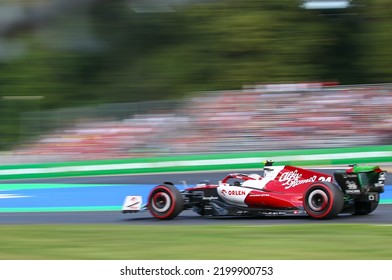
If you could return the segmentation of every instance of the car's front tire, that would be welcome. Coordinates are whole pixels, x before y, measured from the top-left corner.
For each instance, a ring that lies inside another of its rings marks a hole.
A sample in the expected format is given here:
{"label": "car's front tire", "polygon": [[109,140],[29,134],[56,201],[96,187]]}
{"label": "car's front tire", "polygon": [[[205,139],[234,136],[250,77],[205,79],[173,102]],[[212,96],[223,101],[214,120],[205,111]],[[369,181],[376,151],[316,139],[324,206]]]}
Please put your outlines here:
{"label": "car's front tire", "polygon": [[308,215],[316,219],[329,219],[335,217],[342,211],[344,204],[343,193],[339,187],[334,184],[330,182],[321,181],[323,182],[315,182],[310,185],[306,191],[304,195],[303,205],[305,210]]}
{"label": "car's front tire", "polygon": [[174,185],[167,184],[163,184],[155,187],[150,193],[148,199],[148,207],[150,212],[155,218],[163,220],[167,220],[172,219],[178,216],[181,212],[183,210],[184,204],[183,198],[180,192]]}

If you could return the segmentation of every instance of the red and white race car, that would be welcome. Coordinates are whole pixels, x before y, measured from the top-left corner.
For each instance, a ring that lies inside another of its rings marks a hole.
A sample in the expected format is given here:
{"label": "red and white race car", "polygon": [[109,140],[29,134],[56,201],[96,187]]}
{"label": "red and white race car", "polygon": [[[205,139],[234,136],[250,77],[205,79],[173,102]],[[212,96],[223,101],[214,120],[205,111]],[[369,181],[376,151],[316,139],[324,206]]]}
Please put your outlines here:
{"label": "red and white race car", "polygon": [[377,208],[380,198],[380,193],[384,192],[386,173],[377,166],[365,165],[366,166],[353,165],[344,170],[337,170],[331,175],[293,166],[274,166],[272,161],[265,162],[263,176],[256,174],[231,173],[216,184],[212,184],[206,181],[180,191],[170,182],[166,182],[153,188],[148,197],[147,203],[143,205],[141,196],[127,196],[123,205],[122,213],[132,213],[147,210],[155,217],[162,220],[176,218],[184,209],[192,209],[197,213],[204,216],[271,216],[294,215],[308,215],[317,219],[326,219],[335,217],[341,213],[350,213],[358,215],[365,215],[371,213]]}

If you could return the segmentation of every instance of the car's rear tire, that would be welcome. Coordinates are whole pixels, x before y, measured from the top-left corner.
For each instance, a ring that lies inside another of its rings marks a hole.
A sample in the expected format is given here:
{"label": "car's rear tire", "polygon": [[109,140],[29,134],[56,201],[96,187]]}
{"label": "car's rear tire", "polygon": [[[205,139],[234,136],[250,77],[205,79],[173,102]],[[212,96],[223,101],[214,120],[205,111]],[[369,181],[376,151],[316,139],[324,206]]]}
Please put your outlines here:
{"label": "car's rear tire", "polygon": [[150,193],[148,199],[148,207],[150,212],[155,218],[163,220],[167,220],[172,219],[176,217],[180,214],[184,207],[184,203],[183,198],[180,192],[174,185],[167,184],[163,184],[155,187]]}
{"label": "car's rear tire", "polygon": [[316,219],[328,219],[336,217],[342,210],[344,205],[343,194],[342,190],[337,186],[330,182],[321,181],[323,182],[315,182],[310,185],[306,191],[304,197],[303,204],[304,208],[308,215]]}

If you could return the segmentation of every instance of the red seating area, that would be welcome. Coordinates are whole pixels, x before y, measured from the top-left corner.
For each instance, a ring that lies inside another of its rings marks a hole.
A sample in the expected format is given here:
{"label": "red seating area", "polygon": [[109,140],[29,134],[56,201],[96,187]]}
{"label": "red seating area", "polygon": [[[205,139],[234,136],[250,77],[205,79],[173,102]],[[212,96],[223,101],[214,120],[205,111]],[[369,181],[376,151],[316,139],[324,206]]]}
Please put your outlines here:
{"label": "red seating area", "polygon": [[13,153],[16,155],[33,156],[42,160],[47,156],[58,158],[58,160],[77,160],[185,154],[293,149],[339,147],[384,144],[392,144],[392,87],[386,85],[374,86],[330,87],[299,91],[273,92],[258,87],[235,91],[208,92],[196,95],[185,102],[181,108],[169,113],[153,113],[130,116],[126,119],[114,121],[93,121],[77,123],[74,127],[61,130],[42,136],[39,141],[26,145]]}

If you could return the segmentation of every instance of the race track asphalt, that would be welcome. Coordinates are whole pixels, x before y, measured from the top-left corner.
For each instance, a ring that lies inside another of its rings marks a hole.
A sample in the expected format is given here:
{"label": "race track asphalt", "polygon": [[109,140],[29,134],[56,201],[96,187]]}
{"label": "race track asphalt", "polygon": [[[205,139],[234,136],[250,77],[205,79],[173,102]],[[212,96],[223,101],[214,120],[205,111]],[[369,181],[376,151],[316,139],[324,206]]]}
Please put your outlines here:
{"label": "race track asphalt", "polygon": [[[163,221],[152,218],[148,212],[133,214],[123,214],[118,211],[98,211],[66,212],[0,213],[0,224],[102,224],[137,225],[194,225],[223,224],[254,225],[299,224],[304,223],[309,224],[330,223],[334,224],[339,223],[364,224],[392,224],[392,204],[382,204],[372,213],[365,216],[354,216],[347,214],[343,214],[334,219],[321,221],[306,217],[260,217],[256,218],[238,217],[201,217],[189,210],[182,212],[179,217],[169,221]],[[153,174],[120,176],[106,176],[84,177],[61,178],[26,180],[22,180],[2,181],[2,183],[47,183],[70,184],[152,184],[156,185],[166,181],[170,181],[177,184],[194,184],[202,180],[208,179],[212,182],[216,182],[225,176],[228,172],[224,171],[222,172],[200,173],[180,173]],[[391,186],[392,182],[392,176],[388,173],[386,184]],[[254,170],[252,171],[241,171],[245,173],[256,173]],[[329,173],[330,171],[322,170],[317,170]]]}

